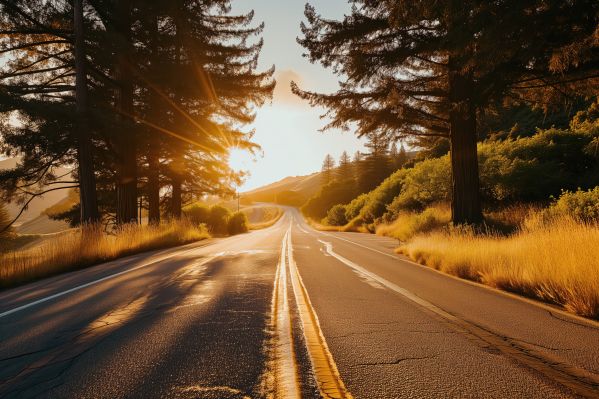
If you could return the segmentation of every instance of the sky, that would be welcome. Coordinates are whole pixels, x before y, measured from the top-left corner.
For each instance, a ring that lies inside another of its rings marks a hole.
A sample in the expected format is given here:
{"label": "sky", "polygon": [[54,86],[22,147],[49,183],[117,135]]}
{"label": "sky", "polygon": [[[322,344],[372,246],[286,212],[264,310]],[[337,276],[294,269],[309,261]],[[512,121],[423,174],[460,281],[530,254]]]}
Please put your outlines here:
{"label": "sky", "polygon": [[[257,110],[257,118],[250,128],[256,129],[253,141],[262,147],[262,152],[253,157],[243,151],[234,151],[231,157],[231,165],[235,170],[247,170],[250,174],[240,191],[246,191],[281,179],[288,176],[305,175],[320,170],[325,155],[329,153],[337,159],[345,149],[351,154],[363,148],[363,143],[350,132],[332,131],[318,132],[326,124],[320,117],[324,110],[310,107],[308,103],[291,94],[290,83],[293,79],[301,88],[319,91],[329,92],[336,89],[338,79],[328,70],[317,64],[311,64],[307,58],[302,57],[304,50],[295,40],[301,35],[300,22],[305,19],[303,14],[306,0],[233,0],[233,13],[255,10],[255,22],[265,21],[265,28],[263,33],[264,45],[259,64],[260,69],[266,69],[275,64],[277,85],[272,103],[267,104]],[[310,4],[314,5],[317,11],[325,17],[339,18],[350,9],[347,0],[310,0]]]}

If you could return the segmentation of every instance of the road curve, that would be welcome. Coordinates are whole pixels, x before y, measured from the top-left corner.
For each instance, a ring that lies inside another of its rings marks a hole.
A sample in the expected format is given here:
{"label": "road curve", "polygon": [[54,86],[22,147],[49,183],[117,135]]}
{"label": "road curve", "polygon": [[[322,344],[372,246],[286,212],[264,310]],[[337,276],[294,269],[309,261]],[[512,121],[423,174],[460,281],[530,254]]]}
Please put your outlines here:
{"label": "road curve", "polygon": [[0,292],[0,398],[366,398],[529,397],[534,398],[599,397],[599,324],[570,315],[554,308],[457,279],[417,265],[393,253],[394,240],[363,234],[319,232],[308,226],[295,209],[287,208],[283,217],[270,228],[238,236],[137,255]]}

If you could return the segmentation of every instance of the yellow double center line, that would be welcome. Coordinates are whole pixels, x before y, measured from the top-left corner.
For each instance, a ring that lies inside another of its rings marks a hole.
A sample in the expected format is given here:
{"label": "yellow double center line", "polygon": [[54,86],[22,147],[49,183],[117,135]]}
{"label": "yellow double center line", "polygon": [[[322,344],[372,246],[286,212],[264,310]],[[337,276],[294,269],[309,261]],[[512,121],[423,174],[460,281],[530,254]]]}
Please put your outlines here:
{"label": "yellow double center line", "polygon": [[344,385],[320,327],[319,322],[294,260],[290,226],[283,239],[281,251],[281,256],[275,282],[275,293],[273,299],[275,330],[276,337],[275,370],[276,398],[300,398],[301,394],[295,355],[293,347],[293,333],[289,313],[287,282],[287,272],[291,282],[291,286],[298,309],[308,353],[311,361],[314,374],[322,398],[351,399],[351,395]]}

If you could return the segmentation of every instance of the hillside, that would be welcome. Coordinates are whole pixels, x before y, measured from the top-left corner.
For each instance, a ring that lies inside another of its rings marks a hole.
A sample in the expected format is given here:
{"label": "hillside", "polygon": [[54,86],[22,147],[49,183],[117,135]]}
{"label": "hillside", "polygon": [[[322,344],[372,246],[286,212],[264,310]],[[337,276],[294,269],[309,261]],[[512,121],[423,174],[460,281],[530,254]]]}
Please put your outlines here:
{"label": "hillside", "polygon": [[247,192],[242,194],[242,200],[245,202],[273,202],[294,205],[300,205],[317,192],[320,187],[320,171],[312,174],[303,176],[291,176],[270,184]]}
{"label": "hillside", "polygon": [[[59,190],[50,192],[43,196],[35,199],[30,203],[28,207],[23,213],[15,225],[16,226],[27,223],[28,222],[39,217],[44,210],[58,203],[67,197],[67,190]],[[20,210],[22,206],[14,202],[6,204],[6,207],[11,217],[16,216]],[[18,160],[13,158],[0,161],[0,169],[9,169],[14,168]],[[57,174],[61,175],[70,171],[66,168],[61,168],[56,171]],[[37,233],[39,232],[35,231],[33,232]]]}

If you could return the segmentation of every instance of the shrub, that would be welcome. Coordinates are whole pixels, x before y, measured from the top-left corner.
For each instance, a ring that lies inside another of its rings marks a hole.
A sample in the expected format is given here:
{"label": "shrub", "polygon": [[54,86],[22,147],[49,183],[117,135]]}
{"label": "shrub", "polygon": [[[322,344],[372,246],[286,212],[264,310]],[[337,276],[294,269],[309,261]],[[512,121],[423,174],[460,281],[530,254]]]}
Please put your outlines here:
{"label": "shrub", "polygon": [[593,223],[599,223],[599,187],[595,187],[594,189],[586,191],[578,190],[575,192],[564,191],[560,197],[545,211],[545,215],[551,218],[564,217],[571,217],[581,221]]}
{"label": "shrub", "polygon": [[385,220],[393,220],[397,218],[401,212],[406,210],[415,211],[422,210],[434,203],[448,201],[450,196],[451,178],[448,155],[440,158],[426,160],[417,164],[403,175],[401,185],[405,188],[401,192],[391,203],[387,208],[387,214],[383,216]]}
{"label": "shrub", "polygon": [[365,205],[369,199],[369,195],[366,193],[362,193],[357,198],[353,199],[350,203],[345,206],[345,217],[347,220],[351,220],[358,216]]}
{"label": "shrub", "polygon": [[348,221],[346,217],[346,210],[345,206],[341,204],[337,204],[327,211],[327,216],[325,222],[330,225],[335,226],[344,226]]}
{"label": "shrub", "polygon": [[242,212],[236,212],[229,218],[228,223],[228,234],[233,235],[240,234],[248,232],[249,229],[248,224],[248,219],[246,214]]}
{"label": "shrub", "polygon": [[184,215],[195,225],[198,226],[201,224],[208,224],[210,220],[210,216],[211,212],[207,206],[197,203],[185,207],[183,210]]}
{"label": "shrub", "polygon": [[388,204],[392,202],[394,198],[398,196],[405,184],[407,174],[413,173],[413,169],[400,169],[392,174],[386,179],[375,189],[368,194],[368,198],[360,212],[360,216],[364,223],[373,223],[377,219],[383,216],[387,210]]}
{"label": "shrub", "polygon": [[210,214],[208,222],[209,227],[211,232],[217,234],[227,234],[228,230],[228,222],[231,215],[231,211],[223,206],[217,205],[213,205],[210,210]]}

